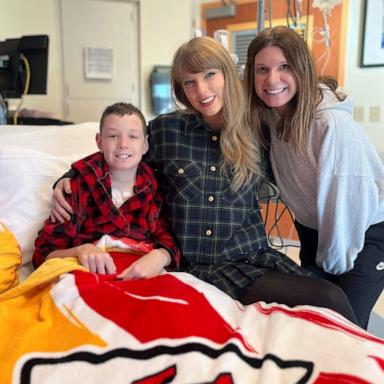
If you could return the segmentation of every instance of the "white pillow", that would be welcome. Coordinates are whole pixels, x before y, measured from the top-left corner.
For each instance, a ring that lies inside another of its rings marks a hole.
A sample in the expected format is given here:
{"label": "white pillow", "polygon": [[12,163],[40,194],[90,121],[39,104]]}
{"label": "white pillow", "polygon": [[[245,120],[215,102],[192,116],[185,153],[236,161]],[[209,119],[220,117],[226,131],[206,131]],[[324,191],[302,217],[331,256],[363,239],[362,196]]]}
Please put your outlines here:
{"label": "white pillow", "polygon": [[98,130],[98,123],[82,123],[84,124],[57,126],[2,126],[0,130],[0,145],[11,145],[25,148],[53,155],[57,157],[66,156],[70,156],[80,154],[89,154],[96,151],[97,147],[95,141],[95,135]]}
{"label": "white pillow", "polygon": [[[69,169],[71,163],[97,150],[94,137],[97,130],[96,122],[92,127],[79,133],[78,126],[72,126],[74,129],[59,129],[54,133],[55,127],[50,131],[44,130],[40,132],[34,132],[32,144],[40,150],[26,148],[28,140],[20,140],[23,146],[7,144],[3,146],[3,138],[0,134],[0,219],[14,234],[20,245],[24,265],[30,261],[34,248],[34,241],[38,232],[49,213],[51,205],[52,185],[59,177]],[[9,135],[5,135],[5,142],[10,142]],[[61,152],[60,156],[51,153],[54,151]],[[57,150],[61,142],[61,151]]]}

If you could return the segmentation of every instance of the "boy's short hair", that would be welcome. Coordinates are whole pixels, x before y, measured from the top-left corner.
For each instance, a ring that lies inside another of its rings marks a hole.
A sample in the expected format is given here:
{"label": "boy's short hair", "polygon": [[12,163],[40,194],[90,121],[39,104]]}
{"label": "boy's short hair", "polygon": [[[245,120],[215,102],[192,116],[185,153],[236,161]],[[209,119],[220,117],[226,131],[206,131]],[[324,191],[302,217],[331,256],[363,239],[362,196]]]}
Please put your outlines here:
{"label": "boy's short hair", "polygon": [[147,129],[146,122],[145,118],[143,114],[138,108],[133,105],[129,103],[122,102],[118,102],[111,105],[106,108],[103,113],[100,120],[100,133],[104,124],[105,118],[110,115],[117,115],[121,117],[127,115],[131,115],[133,114],[138,116],[142,122],[144,135],[147,136]]}

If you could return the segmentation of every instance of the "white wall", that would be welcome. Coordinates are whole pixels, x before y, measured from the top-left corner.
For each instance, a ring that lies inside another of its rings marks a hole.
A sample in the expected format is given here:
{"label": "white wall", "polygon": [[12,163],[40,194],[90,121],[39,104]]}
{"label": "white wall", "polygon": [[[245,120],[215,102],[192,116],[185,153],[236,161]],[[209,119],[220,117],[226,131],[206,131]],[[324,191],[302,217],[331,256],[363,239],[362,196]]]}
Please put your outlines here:
{"label": "white wall", "polygon": [[[141,106],[147,118],[152,117],[149,87],[149,76],[154,65],[170,65],[175,51],[180,44],[192,37],[194,23],[198,25],[196,19],[199,15],[198,0],[140,0],[140,48]],[[49,111],[57,113],[60,119],[63,115],[63,104],[62,53],[59,0],[1,0],[0,15],[0,40],[12,37],[18,37],[24,34],[48,34],[50,38],[48,89],[48,96],[31,95],[26,97],[24,107]],[[363,9],[361,0],[349,0],[349,11],[346,56],[345,88],[354,100],[356,105],[364,107],[364,116],[361,124],[371,138],[379,153],[384,159],[384,67],[370,68],[359,68],[361,41]],[[372,106],[381,106],[381,119],[379,123],[368,122],[369,108]]]}
{"label": "white wall", "polygon": [[[380,67],[359,67],[361,51],[362,30],[364,13],[363,1],[359,0],[349,0],[349,9],[347,39],[346,56],[345,89],[355,102],[355,106],[362,106],[364,109],[363,121],[359,123],[364,129],[371,139],[382,159],[384,160],[384,66]],[[379,122],[369,122],[369,108],[372,106],[379,106],[381,111],[381,117]]]}
{"label": "white wall", "polygon": [[140,0],[140,28],[141,62],[142,98],[141,103],[142,109],[147,118],[153,117],[151,110],[151,105],[149,89],[149,78],[154,65],[170,65],[174,54],[177,48],[183,43],[191,38],[193,34],[192,25],[193,0]]}
{"label": "white wall", "polygon": [[[23,108],[36,109],[58,113],[58,118],[63,118],[63,64],[60,19],[60,5],[59,0],[1,0],[0,11],[0,40],[28,34],[48,34],[50,38],[48,72],[48,94],[43,96],[33,95],[27,95],[23,104]],[[154,65],[170,65],[175,51],[179,45],[192,37],[192,6],[193,0],[140,0],[140,43],[140,57],[141,97],[140,106],[147,118],[153,117],[151,110],[149,79],[150,73]],[[19,100],[11,100],[11,105],[16,105]]]}

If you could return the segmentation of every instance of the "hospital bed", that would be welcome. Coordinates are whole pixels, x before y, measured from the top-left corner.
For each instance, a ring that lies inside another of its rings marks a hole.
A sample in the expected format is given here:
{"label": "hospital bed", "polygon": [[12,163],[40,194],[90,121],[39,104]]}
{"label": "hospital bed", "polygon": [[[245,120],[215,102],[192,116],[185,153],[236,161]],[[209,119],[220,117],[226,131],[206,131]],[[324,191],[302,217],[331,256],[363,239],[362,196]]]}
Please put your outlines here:
{"label": "hospital bed", "polygon": [[1,337],[0,383],[72,383],[77,382],[102,383],[298,383],[384,383],[384,340],[366,332],[331,310],[306,306],[291,308],[275,303],[259,302],[249,306],[243,306],[212,286],[186,273],[165,273],[149,280],[119,281],[110,276],[102,276],[85,271],[75,260],[51,259],[34,272],[31,266],[34,239],[50,209],[52,183],[67,170],[72,162],[97,150],[94,137],[98,129],[97,122],[62,126],[0,126],[0,333]]}

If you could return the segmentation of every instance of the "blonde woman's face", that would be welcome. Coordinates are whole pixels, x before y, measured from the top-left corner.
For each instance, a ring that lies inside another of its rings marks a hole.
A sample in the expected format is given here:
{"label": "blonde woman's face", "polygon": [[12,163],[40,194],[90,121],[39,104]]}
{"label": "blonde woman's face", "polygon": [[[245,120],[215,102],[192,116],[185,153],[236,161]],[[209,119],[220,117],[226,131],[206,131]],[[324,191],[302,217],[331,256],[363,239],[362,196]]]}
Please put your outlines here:
{"label": "blonde woman's face", "polygon": [[188,100],[194,109],[201,113],[204,121],[214,129],[219,124],[221,124],[222,111],[224,99],[224,85],[225,83],[224,76],[221,70],[213,68],[197,73],[192,73],[184,72],[181,77],[181,82],[183,90]]}
{"label": "blonde woman's face", "polygon": [[293,99],[297,92],[297,83],[296,78],[283,52],[279,47],[273,46],[268,46],[259,51],[255,57],[254,72],[255,84],[254,82],[255,91],[258,97],[268,106],[276,109],[278,113],[282,115],[286,112],[289,102]]}

